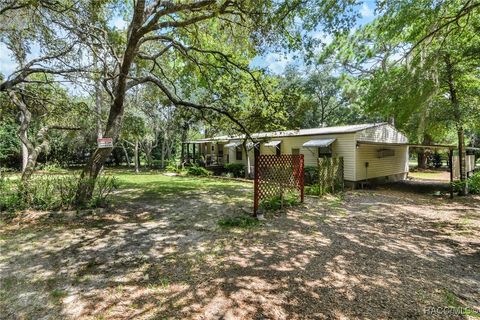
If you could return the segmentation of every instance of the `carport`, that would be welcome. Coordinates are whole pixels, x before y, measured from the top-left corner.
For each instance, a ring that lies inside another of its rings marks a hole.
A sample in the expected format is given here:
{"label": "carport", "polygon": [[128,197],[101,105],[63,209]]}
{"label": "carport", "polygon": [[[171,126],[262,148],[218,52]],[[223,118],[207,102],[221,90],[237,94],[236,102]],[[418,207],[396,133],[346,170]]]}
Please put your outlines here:
{"label": "carport", "polygon": [[[454,190],[452,182],[460,178],[460,168],[459,156],[453,153],[459,148],[455,145],[424,144],[402,143],[389,143],[388,146],[408,146],[409,152],[417,150],[429,150],[435,153],[444,152],[447,154],[448,160],[447,158],[448,171],[450,176],[449,183],[444,189],[448,188],[450,192],[450,197],[453,197]],[[475,163],[475,157],[473,153],[480,150],[480,148],[466,147],[467,155],[465,160],[466,164],[465,168],[467,177],[471,175],[476,170]],[[427,183],[422,182],[417,186],[412,186],[411,183],[407,183],[413,189],[423,188],[428,189],[434,185],[438,186],[439,183],[432,184],[432,186],[428,186]],[[379,146],[384,145],[383,143],[367,141],[357,141],[357,146],[362,145],[375,145]]]}

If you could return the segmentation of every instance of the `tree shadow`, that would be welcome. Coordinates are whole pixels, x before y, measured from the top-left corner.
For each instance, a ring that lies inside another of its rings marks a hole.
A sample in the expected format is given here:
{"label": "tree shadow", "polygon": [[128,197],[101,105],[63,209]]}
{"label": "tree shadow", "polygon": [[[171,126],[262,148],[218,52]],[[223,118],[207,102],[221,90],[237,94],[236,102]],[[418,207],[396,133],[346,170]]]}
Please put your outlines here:
{"label": "tree shadow", "polygon": [[[458,230],[462,212],[454,219],[441,221],[427,214],[429,210],[452,212],[456,206],[478,211],[478,204],[430,201],[422,196],[410,196],[402,192],[363,191],[347,193],[343,199],[336,201],[308,198],[303,206],[290,209],[284,214],[257,227],[245,229],[226,229],[217,227],[218,220],[225,215],[239,214],[238,208],[246,203],[250,190],[238,191],[220,188],[213,188],[194,194],[182,191],[175,197],[162,197],[149,205],[134,199],[99,214],[54,224],[55,218],[45,220],[40,228],[2,234],[1,281],[0,293],[9,298],[0,303],[0,312],[8,318],[34,317],[85,318],[101,317],[115,319],[139,318],[268,319],[407,318],[444,319],[445,315],[426,315],[423,310],[429,306],[446,306],[445,295],[453,293],[460,305],[472,307],[478,302],[480,285],[478,228],[474,225],[465,227],[474,234],[466,239],[451,236],[451,230]],[[470,219],[478,222],[478,215],[470,215]],[[37,297],[26,302],[25,297]]]}

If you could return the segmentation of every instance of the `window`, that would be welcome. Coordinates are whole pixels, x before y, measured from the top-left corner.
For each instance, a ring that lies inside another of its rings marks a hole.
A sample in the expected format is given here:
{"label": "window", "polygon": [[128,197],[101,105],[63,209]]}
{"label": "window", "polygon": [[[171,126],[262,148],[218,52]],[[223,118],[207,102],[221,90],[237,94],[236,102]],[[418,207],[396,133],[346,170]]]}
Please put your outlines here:
{"label": "window", "polygon": [[296,148],[292,148],[292,152],[291,150],[292,155],[299,155],[300,153],[300,149]]}
{"label": "window", "polygon": [[223,145],[218,145],[218,155],[219,157],[223,157]]}
{"label": "window", "polygon": [[327,147],[319,147],[318,150],[318,157],[321,158],[328,157],[328,158],[332,157],[332,150],[331,145]]}
{"label": "window", "polygon": [[211,151],[214,151],[215,150],[215,146],[213,144],[211,147]]}
{"label": "window", "polygon": [[277,145],[275,149],[276,149],[276,156],[280,156],[281,154],[281,143]]}
{"label": "window", "polygon": [[236,147],[236,160],[242,160],[242,151],[241,147]]}

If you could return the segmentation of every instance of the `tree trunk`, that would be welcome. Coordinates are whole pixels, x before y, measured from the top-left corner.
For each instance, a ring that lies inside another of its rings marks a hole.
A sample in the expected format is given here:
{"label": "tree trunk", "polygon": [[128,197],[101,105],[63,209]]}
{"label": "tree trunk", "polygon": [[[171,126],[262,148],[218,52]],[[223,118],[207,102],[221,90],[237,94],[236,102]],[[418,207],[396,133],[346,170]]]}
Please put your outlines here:
{"label": "tree trunk", "polygon": [[18,131],[19,137],[21,141],[22,145],[22,172],[21,181],[24,182],[28,180],[33,173],[35,167],[38,154],[40,150],[37,151],[34,146],[28,138],[27,132],[31,121],[32,115],[23,100],[13,91],[9,91],[8,94],[10,99],[15,106],[19,109],[20,113],[20,127]]}
{"label": "tree trunk", "polygon": [[28,127],[28,123],[24,128],[25,117],[23,113],[24,112],[21,112],[20,119],[20,125],[21,123],[20,129],[18,133],[21,141],[22,164],[21,171],[22,169],[22,174],[24,173],[27,166],[29,153],[27,145],[22,141],[28,141],[27,131],[26,128]]}
{"label": "tree trunk", "polygon": [[422,149],[421,151],[417,152],[417,165],[418,169],[426,169],[427,162],[427,158],[424,150]]}
{"label": "tree trunk", "polygon": [[165,147],[166,143],[165,142],[165,136],[162,140],[161,145],[161,165],[162,169],[165,168],[165,150],[166,152]]}
{"label": "tree trunk", "polygon": [[468,187],[466,173],[466,153],[464,137],[464,131],[460,107],[460,103],[458,99],[456,85],[454,79],[454,66],[450,58],[449,53],[444,56],[446,69],[447,81],[449,88],[449,98],[452,106],[454,118],[456,123],[457,130],[458,142],[460,174],[460,180],[466,182],[462,184],[462,188],[459,193],[461,195],[468,195]]}
{"label": "tree trunk", "polygon": [[[426,149],[422,149],[417,153],[417,157],[418,167],[420,169],[426,169],[427,167],[427,156],[425,150]],[[432,143],[432,139],[431,138],[428,134],[424,134],[423,137],[422,144],[424,145],[428,145]]]}
{"label": "tree trunk", "polygon": [[[96,123],[96,127],[97,139],[101,139],[103,136],[102,124],[101,120],[102,104],[102,96],[100,78],[96,78],[98,79],[95,79],[95,107],[96,119],[97,119]],[[94,56],[94,64],[97,65],[97,58],[95,53]]]}
{"label": "tree trunk", "polygon": [[[143,23],[145,4],[145,0],[138,0],[135,5],[132,21],[129,27],[129,36],[119,71],[114,90],[114,98],[110,109],[105,131],[104,137],[112,138],[115,142],[117,140],[121,129],[123,118],[125,97],[127,89],[127,82],[132,64],[137,53],[139,41],[142,35],[138,33]],[[76,195],[75,201],[77,205],[83,205],[92,198],[95,182],[103,165],[108,157],[111,153],[113,148],[97,148],[84,169],[81,175]]]}
{"label": "tree trunk", "polygon": [[29,152],[28,157],[27,163],[25,169],[22,174],[21,179],[22,182],[25,182],[29,180],[33,174],[36,164],[39,153],[41,153],[34,149]]}
{"label": "tree trunk", "polygon": [[131,167],[131,165],[130,158],[129,158],[127,149],[126,149],[124,144],[122,142],[122,148],[124,152],[127,163],[127,166],[130,167]]}
{"label": "tree trunk", "polygon": [[137,139],[135,140],[134,153],[134,158],[135,172],[138,173],[139,173],[139,144]]}
{"label": "tree trunk", "polygon": [[460,173],[460,180],[465,182],[463,185],[462,190],[460,190],[460,195],[467,195],[469,191],[468,192],[468,187],[466,169],[466,151],[464,139],[464,128],[460,125],[457,130],[458,140],[459,159]]}

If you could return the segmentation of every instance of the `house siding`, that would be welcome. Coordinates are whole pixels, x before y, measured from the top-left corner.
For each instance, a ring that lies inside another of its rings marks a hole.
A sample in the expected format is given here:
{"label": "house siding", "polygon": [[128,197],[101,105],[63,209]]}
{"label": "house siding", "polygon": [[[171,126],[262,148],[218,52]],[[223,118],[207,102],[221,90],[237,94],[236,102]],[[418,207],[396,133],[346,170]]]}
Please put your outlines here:
{"label": "house siding", "polygon": [[[271,139],[282,141],[281,146],[281,154],[291,154],[293,149],[300,149],[300,153],[304,155],[304,162],[305,166],[317,166],[318,153],[317,148],[305,148],[301,146],[306,142],[315,139],[320,139],[335,138],[336,140],[332,145],[333,157],[344,157],[345,176],[345,180],[353,181],[355,174],[355,133],[350,133],[348,134],[316,135],[309,136],[287,137]],[[275,148],[265,147],[262,142],[260,150],[261,154],[275,154]]]}
{"label": "house siding", "polygon": [[[355,148],[356,156],[355,173],[356,171],[355,180],[356,181],[408,173],[409,169],[408,162],[408,146],[389,145],[389,143],[408,143],[406,136],[401,133],[392,126],[388,124],[384,124],[376,127],[370,128],[357,132],[354,140],[361,141],[365,141],[379,143],[378,145],[372,145],[360,144],[358,148]],[[386,157],[379,158],[378,151],[381,149],[389,149],[394,151],[394,155]],[[367,170],[365,166],[366,162],[370,163]],[[386,143],[383,146],[381,143]]]}
{"label": "house siding", "polygon": [[[408,162],[408,146],[393,146],[385,144],[387,145],[360,145],[356,150],[356,176],[355,181],[388,176],[406,173],[409,171]],[[378,156],[378,149],[389,149],[394,150],[394,155],[380,158]],[[366,170],[365,163],[367,162],[370,164]]]}

